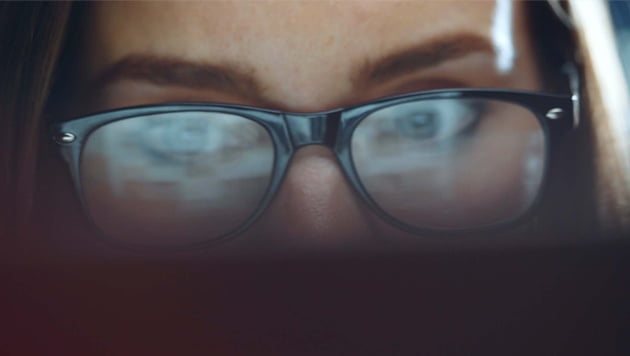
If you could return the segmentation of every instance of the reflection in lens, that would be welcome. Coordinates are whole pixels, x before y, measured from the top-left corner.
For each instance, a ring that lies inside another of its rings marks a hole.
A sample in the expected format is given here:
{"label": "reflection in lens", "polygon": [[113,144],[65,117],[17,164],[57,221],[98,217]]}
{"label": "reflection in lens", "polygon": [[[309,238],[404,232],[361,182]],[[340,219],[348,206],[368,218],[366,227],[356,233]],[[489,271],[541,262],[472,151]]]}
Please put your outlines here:
{"label": "reflection in lens", "polygon": [[180,112],[136,117],[113,122],[98,129],[88,137],[81,159],[81,180],[85,198],[93,220],[106,234],[130,244],[151,245],[181,245],[210,240],[234,231],[250,217],[259,205],[269,184],[274,160],[274,147],[268,132],[254,121],[235,115],[209,112]]}
{"label": "reflection in lens", "polygon": [[362,120],[353,134],[351,145],[353,161],[360,180],[367,192],[380,208],[395,219],[413,227],[431,229],[460,229],[477,228],[507,221],[522,215],[533,203],[539,191],[543,177],[545,156],[545,134],[537,118],[527,109],[511,103],[482,99],[432,99],[394,105],[370,114]]}

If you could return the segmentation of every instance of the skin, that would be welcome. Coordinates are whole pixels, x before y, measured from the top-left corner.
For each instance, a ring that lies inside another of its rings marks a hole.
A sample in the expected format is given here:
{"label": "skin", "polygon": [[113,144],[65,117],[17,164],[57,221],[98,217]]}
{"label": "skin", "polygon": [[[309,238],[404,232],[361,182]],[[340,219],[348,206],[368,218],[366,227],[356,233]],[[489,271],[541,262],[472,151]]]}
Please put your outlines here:
{"label": "skin", "polygon": [[[515,3],[513,41],[517,55],[513,69],[502,73],[496,69],[490,29],[495,7],[494,1],[408,1],[404,2],[378,1],[235,1],[231,2],[140,2],[136,3],[100,2],[89,5],[77,74],[76,93],[68,117],[103,110],[143,104],[192,101],[242,104],[296,112],[315,112],[361,103],[381,97],[408,92],[442,88],[487,87],[538,90],[540,86],[522,3]],[[381,221],[361,202],[348,184],[332,154],[322,147],[311,146],[302,149],[296,154],[280,191],[261,219],[245,233],[225,246],[240,248],[267,246],[283,246],[313,248],[335,248],[382,242],[381,235],[398,235],[403,240],[410,237]],[[474,41],[476,47],[432,64],[370,79],[370,71],[387,57],[410,48],[428,45],[451,39],[465,47]],[[193,83],[173,82],[141,73],[144,64],[158,62],[184,68],[194,65],[236,73],[233,86],[217,85],[211,80]]]}

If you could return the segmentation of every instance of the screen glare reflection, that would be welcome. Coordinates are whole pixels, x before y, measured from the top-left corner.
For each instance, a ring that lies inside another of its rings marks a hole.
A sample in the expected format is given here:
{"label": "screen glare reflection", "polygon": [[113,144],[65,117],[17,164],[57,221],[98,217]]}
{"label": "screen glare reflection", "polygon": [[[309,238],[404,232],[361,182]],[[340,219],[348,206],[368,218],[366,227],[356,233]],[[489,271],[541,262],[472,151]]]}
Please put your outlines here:
{"label": "screen glare reflection", "polygon": [[175,243],[203,240],[208,235],[222,235],[234,230],[251,215],[262,199],[270,179],[273,165],[274,149],[270,136],[262,126],[240,116],[218,113],[184,112],[173,114],[162,114],[122,120],[104,126],[90,135],[82,157],[82,183],[92,216],[97,224],[109,231],[115,226],[115,235],[136,236],[139,240],[150,239],[153,244],[162,238],[168,244],[174,235],[179,237]]}
{"label": "screen glare reflection", "polygon": [[[438,229],[459,229],[484,226],[507,220],[519,215],[529,208],[535,199],[543,178],[545,153],[545,139],[543,130],[533,113],[517,105],[499,101],[472,99],[443,99],[396,105],[373,113],[363,120],[354,133],[352,147],[354,163],[362,183],[377,205],[391,216],[409,225]],[[392,123],[402,119],[411,123],[406,126],[418,126],[419,122],[429,123],[427,117],[431,117],[433,134],[427,135],[418,129],[403,131],[394,129]]]}

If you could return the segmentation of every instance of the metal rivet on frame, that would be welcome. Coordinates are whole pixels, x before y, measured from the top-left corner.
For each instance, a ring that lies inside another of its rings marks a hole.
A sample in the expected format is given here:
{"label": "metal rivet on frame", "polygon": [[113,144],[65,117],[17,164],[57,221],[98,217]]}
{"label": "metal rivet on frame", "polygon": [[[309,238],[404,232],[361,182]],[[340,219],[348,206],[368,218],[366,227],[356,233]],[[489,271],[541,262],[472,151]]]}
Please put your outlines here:
{"label": "metal rivet on frame", "polygon": [[546,117],[553,120],[562,118],[564,115],[564,110],[560,108],[553,108],[546,113]]}
{"label": "metal rivet on frame", "polygon": [[55,139],[57,143],[62,144],[68,144],[74,142],[77,136],[71,133],[62,133],[58,135],[57,135]]}

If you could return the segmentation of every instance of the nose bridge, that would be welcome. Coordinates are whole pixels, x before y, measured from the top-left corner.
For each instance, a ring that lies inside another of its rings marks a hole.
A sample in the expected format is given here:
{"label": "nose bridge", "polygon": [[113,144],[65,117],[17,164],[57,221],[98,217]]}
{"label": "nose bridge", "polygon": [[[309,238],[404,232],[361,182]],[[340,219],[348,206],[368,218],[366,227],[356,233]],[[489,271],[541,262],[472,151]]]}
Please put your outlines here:
{"label": "nose bridge", "polygon": [[335,111],[334,112],[307,114],[285,114],[284,118],[288,128],[292,142],[296,149],[304,146],[316,144],[323,145],[332,148],[335,142],[340,123],[341,111]]}

